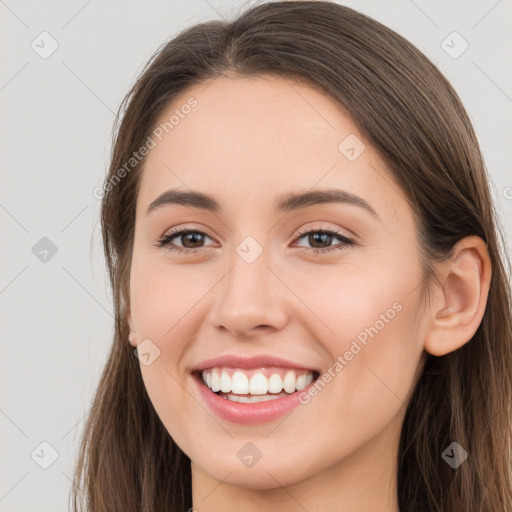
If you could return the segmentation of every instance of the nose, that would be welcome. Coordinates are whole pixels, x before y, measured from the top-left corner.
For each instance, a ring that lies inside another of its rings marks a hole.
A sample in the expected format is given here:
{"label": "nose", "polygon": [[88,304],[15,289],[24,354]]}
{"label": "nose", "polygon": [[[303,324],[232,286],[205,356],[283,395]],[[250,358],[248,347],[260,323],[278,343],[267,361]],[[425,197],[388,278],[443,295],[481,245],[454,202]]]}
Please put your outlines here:
{"label": "nose", "polygon": [[286,297],[290,292],[277,276],[275,270],[270,268],[268,259],[264,251],[255,261],[249,263],[235,253],[232,266],[218,285],[215,295],[215,301],[212,311],[212,317],[215,327],[229,331],[237,338],[251,338],[255,336],[280,330],[285,326],[288,318]]}

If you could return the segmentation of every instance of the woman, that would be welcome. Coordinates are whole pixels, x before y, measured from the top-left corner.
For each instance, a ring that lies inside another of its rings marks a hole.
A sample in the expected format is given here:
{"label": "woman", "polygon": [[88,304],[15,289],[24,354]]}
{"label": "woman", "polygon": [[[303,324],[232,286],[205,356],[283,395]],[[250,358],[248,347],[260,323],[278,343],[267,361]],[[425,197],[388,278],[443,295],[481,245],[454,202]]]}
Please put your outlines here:
{"label": "woman", "polygon": [[73,489],[73,508],[94,511],[275,510],[503,512],[511,510],[511,299],[487,177],[476,135],[458,96],[436,67],[408,41],[369,17],[333,2],[271,2],[249,9],[232,22],[208,22],[189,28],[158,50],[124,100],[102,201],[103,242],[115,301],[116,322],[113,344],[85,429]]}

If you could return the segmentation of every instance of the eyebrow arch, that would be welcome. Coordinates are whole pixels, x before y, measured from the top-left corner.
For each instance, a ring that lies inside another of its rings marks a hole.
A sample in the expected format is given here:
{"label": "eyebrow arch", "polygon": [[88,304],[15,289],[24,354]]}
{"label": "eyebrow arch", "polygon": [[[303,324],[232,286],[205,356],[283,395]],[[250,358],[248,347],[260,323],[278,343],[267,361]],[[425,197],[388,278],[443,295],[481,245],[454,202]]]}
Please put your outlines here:
{"label": "eyebrow arch", "polygon": [[[361,197],[340,189],[326,189],[297,193],[289,193],[279,197],[277,201],[275,209],[276,213],[294,211],[318,204],[329,203],[339,203],[358,206],[364,209],[378,219],[379,217],[375,209]],[[159,196],[150,204],[146,211],[146,215],[158,208],[165,205],[175,204],[198,209],[214,212],[219,212],[221,209],[220,204],[211,196],[195,191],[189,192],[170,189]]]}

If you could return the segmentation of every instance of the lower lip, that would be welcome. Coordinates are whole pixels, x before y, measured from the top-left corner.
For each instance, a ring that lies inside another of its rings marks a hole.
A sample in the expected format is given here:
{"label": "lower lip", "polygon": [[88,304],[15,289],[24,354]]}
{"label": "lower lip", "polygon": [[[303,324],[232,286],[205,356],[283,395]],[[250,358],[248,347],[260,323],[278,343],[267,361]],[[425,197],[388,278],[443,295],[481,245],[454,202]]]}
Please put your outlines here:
{"label": "lower lip", "polygon": [[315,382],[315,380],[306,387],[287,396],[263,402],[247,403],[242,403],[229,400],[222,397],[210,390],[202,380],[200,376],[192,375],[204,400],[212,411],[221,418],[232,423],[245,424],[252,424],[269,422],[274,420],[293,410],[296,407],[302,403],[299,400],[299,394],[307,391]]}

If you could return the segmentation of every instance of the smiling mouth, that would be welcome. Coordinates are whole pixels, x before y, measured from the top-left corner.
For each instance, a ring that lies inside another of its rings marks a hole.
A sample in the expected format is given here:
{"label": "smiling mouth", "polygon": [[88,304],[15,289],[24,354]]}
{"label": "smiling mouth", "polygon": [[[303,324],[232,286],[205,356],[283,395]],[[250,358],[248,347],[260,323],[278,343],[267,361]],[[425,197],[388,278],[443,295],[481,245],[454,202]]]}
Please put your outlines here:
{"label": "smiling mouth", "polygon": [[319,378],[319,371],[313,371],[275,367],[250,370],[223,366],[224,367],[215,367],[193,372],[195,377],[214,394],[227,400],[242,403],[256,403],[273,400],[292,395],[303,389]]}

